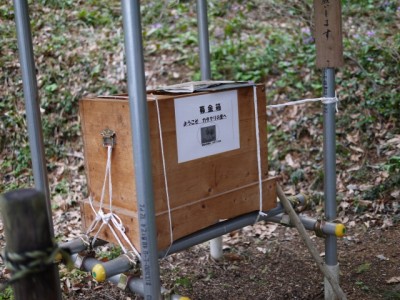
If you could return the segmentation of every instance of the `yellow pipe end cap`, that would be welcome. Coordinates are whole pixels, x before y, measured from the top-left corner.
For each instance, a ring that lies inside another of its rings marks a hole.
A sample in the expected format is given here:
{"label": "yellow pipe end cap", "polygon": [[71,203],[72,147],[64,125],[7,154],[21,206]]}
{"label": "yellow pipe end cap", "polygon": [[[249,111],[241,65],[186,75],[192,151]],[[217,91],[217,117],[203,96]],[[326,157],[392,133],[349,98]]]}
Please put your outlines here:
{"label": "yellow pipe end cap", "polygon": [[342,224],[337,224],[335,230],[335,235],[338,237],[343,237],[346,233],[346,227]]}
{"label": "yellow pipe end cap", "polygon": [[190,300],[190,298],[188,297],[180,297],[179,300]]}
{"label": "yellow pipe end cap", "polygon": [[102,264],[96,264],[92,269],[92,276],[96,281],[101,282],[105,281],[106,279],[106,272]]}

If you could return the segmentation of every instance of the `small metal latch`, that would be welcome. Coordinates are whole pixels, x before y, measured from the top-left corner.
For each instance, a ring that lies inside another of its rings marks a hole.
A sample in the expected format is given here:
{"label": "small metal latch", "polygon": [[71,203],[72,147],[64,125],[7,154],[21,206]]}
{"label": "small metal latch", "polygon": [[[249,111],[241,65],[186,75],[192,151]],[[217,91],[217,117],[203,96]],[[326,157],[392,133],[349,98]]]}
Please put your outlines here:
{"label": "small metal latch", "polygon": [[114,147],[116,143],[116,139],[115,135],[116,135],[114,131],[108,128],[105,128],[101,133],[102,138],[103,136],[103,147],[107,147],[109,146]]}

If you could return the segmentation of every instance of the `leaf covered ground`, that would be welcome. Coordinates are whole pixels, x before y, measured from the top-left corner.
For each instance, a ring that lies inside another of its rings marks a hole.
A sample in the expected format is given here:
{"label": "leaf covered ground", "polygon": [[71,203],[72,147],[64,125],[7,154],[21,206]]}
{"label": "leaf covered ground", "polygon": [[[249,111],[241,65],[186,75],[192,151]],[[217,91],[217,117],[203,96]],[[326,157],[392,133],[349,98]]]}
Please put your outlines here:
{"label": "leaf covered ground", "polygon": [[[344,57],[346,66],[337,71],[337,89],[340,100],[336,117],[337,187],[338,220],[347,226],[349,235],[338,243],[342,285],[350,299],[400,299],[400,224],[400,133],[399,129],[400,95],[400,2],[368,0],[357,3],[343,0]],[[80,234],[80,216],[77,203],[87,195],[86,179],[83,167],[83,154],[77,101],[85,95],[125,93],[126,87],[121,10],[119,1],[62,1],[42,0],[29,3],[46,154],[56,236],[59,241],[73,238]],[[211,61],[213,79],[248,80],[266,83],[268,105],[303,98],[318,97],[322,94],[321,73],[315,66],[315,46],[313,40],[312,11],[310,1],[209,1]],[[211,261],[205,244],[161,260],[162,281],[165,286],[196,299],[318,299],[323,297],[322,278],[294,229],[262,223],[225,236],[225,259],[219,262]],[[287,194],[306,193],[313,198],[313,209],[307,213],[316,218],[323,215],[323,165],[322,106],[316,103],[268,111],[268,139],[270,175],[280,175]],[[200,79],[197,47],[196,10],[194,1],[142,1],[142,13],[146,77],[148,87]],[[0,192],[33,185],[16,40],[12,3],[1,3],[0,8],[0,83],[0,175]],[[108,285],[98,285],[83,272],[62,270],[62,283],[65,299],[135,299],[134,295],[120,291]],[[323,256],[323,241],[313,236]]]}

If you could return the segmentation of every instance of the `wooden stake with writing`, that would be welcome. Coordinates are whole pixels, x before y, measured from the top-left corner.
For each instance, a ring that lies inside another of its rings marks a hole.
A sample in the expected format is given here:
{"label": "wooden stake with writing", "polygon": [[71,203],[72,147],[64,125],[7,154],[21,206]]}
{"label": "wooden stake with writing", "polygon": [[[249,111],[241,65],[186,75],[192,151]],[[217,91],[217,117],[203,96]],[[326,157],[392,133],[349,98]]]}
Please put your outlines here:
{"label": "wooden stake with writing", "polygon": [[341,0],[314,0],[315,30],[315,34],[317,58],[316,63],[318,68],[337,68],[343,66],[344,63],[343,56],[342,27],[341,12]]}

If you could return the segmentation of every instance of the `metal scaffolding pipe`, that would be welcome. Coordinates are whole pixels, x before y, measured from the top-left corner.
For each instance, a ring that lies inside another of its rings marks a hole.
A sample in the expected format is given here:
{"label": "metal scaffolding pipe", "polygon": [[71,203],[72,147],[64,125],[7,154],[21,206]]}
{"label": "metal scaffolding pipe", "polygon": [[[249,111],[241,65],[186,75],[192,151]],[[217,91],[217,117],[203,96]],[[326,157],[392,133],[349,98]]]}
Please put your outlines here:
{"label": "metal scaffolding pipe", "polygon": [[135,258],[133,254],[124,254],[116,258],[106,262],[100,262],[93,266],[91,270],[92,275],[94,279],[96,279],[99,283],[111,277],[116,275],[127,271],[133,268],[136,264]]}
{"label": "metal scaffolding pipe", "polygon": [[[185,249],[204,242],[216,237],[255,223],[258,216],[258,211],[217,223],[213,225],[174,242],[168,250],[168,254],[176,253]],[[69,250],[72,255],[80,252],[86,250],[89,244],[81,238],[73,239],[75,240],[60,244],[60,248]],[[278,207],[268,211],[268,216],[274,216],[283,212],[282,206],[278,204]],[[167,253],[166,249],[163,251],[159,252],[158,257],[163,258]],[[260,215],[259,220],[264,220],[266,217]]]}
{"label": "metal scaffolding pipe", "polygon": [[201,80],[210,80],[211,78],[210,58],[209,39],[208,25],[207,6],[207,0],[197,0],[197,14],[198,30],[199,50],[200,58]]}
{"label": "metal scaffolding pipe", "polygon": [[[336,219],[336,211],[337,207],[336,202],[336,166],[335,121],[336,103],[331,103],[327,104],[324,104],[324,181],[325,215],[327,222]],[[335,72],[333,68],[326,68],[324,71],[323,81],[324,97],[335,97]],[[326,263],[329,265],[337,265],[337,254],[336,237],[331,238],[326,240]]]}
{"label": "metal scaffolding pipe", "polygon": [[107,244],[109,242],[100,239],[96,239],[94,245],[91,245],[91,241],[89,239],[84,236],[77,238],[59,245],[62,249],[67,250],[69,253],[74,254],[78,253],[82,251],[88,250],[89,247],[93,247],[93,248]]}
{"label": "metal scaffolding pipe", "polygon": [[[280,203],[278,203],[277,207],[266,212],[268,216],[259,216],[258,212],[254,212],[239,216],[235,218],[220,222],[176,241],[172,245],[167,254],[172,254],[201,243],[205,242],[214,238],[255,223],[257,219],[260,221],[264,220],[265,221],[279,223],[288,226],[292,226],[284,213],[284,209]],[[327,236],[334,235],[340,237],[344,235],[346,230],[343,225],[329,222],[324,222],[303,216],[299,216],[306,229],[314,231],[318,234]],[[88,242],[83,240],[81,237],[76,239],[59,245],[64,249],[68,249],[72,254],[87,250]],[[296,202],[301,208],[307,204],[306,196],[298,195],[290,198],[293,206],[296,207]],[[167,251],[159,251],[158,258],[166,257]],[[127,265],[130,259],[126,258],[122,258]],[[105,244],[107,242],[99,241],[99,243]],[[122,273],[124,270],[120,270]]]}
{"label": "metal scaffolding pipe", "polygon": [[[242,228],[249,225],[253,225],[258,218],[259,221],[263,221],[279,223],[288,226],[293,226],[285,214],[281,213],[273,216],[259,216],[258,211],[217,223],[207,228],[175,241],[168,250],[168,255],[169,254],[175,253],[217,237]],[[346,231],[344,225],[327,222],[323,223],[318,220],[314,220],[307,217],[300,216],[300,219],[306,228],[306,229],[315,231],[320,236],[324,235],[329,236],[335,235],[340,237],[344,235]],[[159,257],[164,257],[167,252],[164,250],[159,253]]]}
{"label": "metal scaffolding pipe", "polygon": [[19,57],[21,70],[26,112],[27,125],[32,164],[33,175],[36,189],[44,194],[46,201],[46,208],[48,212],[51,236],[54,237],[54,230],[53,226],[51,204],[44,150],[41,119],[40,114],[40,106],[37,86],[36,73],[31,34],[30,21],[28,9],[28,5],[26,0],[14,0],[14,8],[17,36]]}
{"label": "metal scaffolding pipe", "polygon": [[[92,257],[81,257],[77,254],[72,254],[71,258],[77,268],[87,271],[91,272],[96,265],[100,264],[102,262]],[[141,296],[145,296],[145,283],[142,278],[138,278],[130,277],[125,280],[125,287],[129,287],[131,291]],[[106,279],[120,287],[121,287],[122,278],[121,277],[126,275],[121,274],[117,274],[113,276]],[[169,296],[170,300],[187,300],[190,298],[183,297],[179,295],[174,294]],[[164,288],[160,287],[159,295],[166,294],[168,291]],[[75,264],[79,261],[78,265]]]}
{"label": "metal scaffolding pipe", "polygon": [[[197,0],[197,16],[198,32],[199,54],[200,60],[201,80],[211,80],[210,54],[209,43],[208,21],[207,8],[207,0]],[[222,236],[210,240],[210,254],[214,259],[218,259],[222,258],[223,254],[223,247]]]}
{"label": "metal scaffolding pipe", "polygon": [[[283,206],[279,202],[277,207],[266,212],[268,217],[260,216],[258,212],[254,212],[243,215],[224,221],[220,222],[190,235],[182,238],[174,242],[169,249],[168,254],[176,253],[185,249],[204,242],[220,237],[225,234],[242,228],[249,225],[253,225],[257,220],[260,221],[262,220],[269,221],[269,217],[270,218],[276,215],[284,212]],[[307,201],[303,195],[297,195],[291,198],[298,200],[293,202],[298,202],[301,206],[305,206]],[[166,251],[161,251],[160,257],[164,257],[167,253]]]}
{"label": "metal scaffolding pipe", "polygon": [[[176,241],[168,250],[168,254],[175,253],[196,245],[207,241],[213,238],[242,228],[249,225],[253,225],[258,216],[258,212],[253,212],[236,218],[224,221],[219,223]],[[118,274],[125,272],[131,269],[135,264],[133,263],[134,257],[131,255],[124,254],[113,260],[106,262],[102,262],[96,259],[89,257],[79,260],[78,268],[83,268],[92,272],[93,277],[98,281],[103,281]],[[339,224],[328,222],[324,222],[304,216],[299,217],[306,230],[314,231],[319,236],[327,237],[331,236],[340,237],[344,236],[346,230],[343,224]],[[294,227],[288,215],[283,213],[269,216],[260,216],[259,220],[270,222],[278,223],[285,226]],[[81,246],[86,244],[79,238],[68,243],[73,246],[67,249],[78,249],[82,251]],[[158,253],[160,258],[165,257],[167,252],[165,250]],[[66,249],[66,244],[61,244],[60,247]]]}
{"label": "metal scaffolding pipe", "polygon": [[[328,104],[324,104],[324,181],[325,215],[327,222],[336,219],[336,211],[337,207],[336,202],[336,166],[335,121],[336,103],[332,103]],[[335,97],[335,72],[333,68],[326,68],[324,71],[323,81],[324,97]],[[326,253],[325,260],[328,265],[337,265],[337,244],[336,237],[333,236],[326,239]]]}
{"label": "metal scaffolding pipe", "polygon": [[[325,211],[325,217],[327,221],[331,221],[335,219],[337,206],[336,201],[336,144],[335,121],[336,103],[324,104],[323,114],[324,116],[323,132],[324,140],[324,195],[325,201],[324,205]],[[327,266],[331,271],[335,277],[335,278],[339,283],[339,271],[337,255],[337,240],[336,236],[328,235],[325,240],[325,262]],[[325,68],[323,71],[323,93],[324,97],[335,97],[335,72],[334,68]],[[325,277],[325,299],[330,299],[332,295],[332,288]]]}
{"label": "metal scaffolding pipe", "polygon": [[136,194],[137,200],[140,235],[142,272],[145,283],[144,288],[144,294],[146,299],[159,299],[160,295],[160,274],[157,251],[154,199],[151,166],[148,116],[143,52],[142,39],[142,32],[139,0],[121,0],[122,4],[124,34],[125,36],[125,52],[128,75],[127,75],[130,113],[130,119],[132,134],[132,139],[136,186]]}
{"label": "metal scaffolding pipe", "polygon": [[[342,237],[346,234],[346,229],[344,225],[340,223],[325,222],[304,216],[299,216],[300,220],[303,225],[307,230],[314,231],[318,236],[323,237],[334,236],[338,237]],[[294,227],[294,224],[292,224],[288,215],[286,214],[281,214],[271,217],[267,217],[267,221],[281,224],[290,227]]]}

